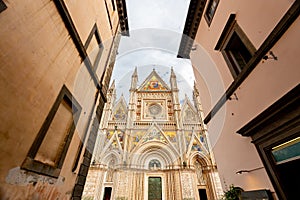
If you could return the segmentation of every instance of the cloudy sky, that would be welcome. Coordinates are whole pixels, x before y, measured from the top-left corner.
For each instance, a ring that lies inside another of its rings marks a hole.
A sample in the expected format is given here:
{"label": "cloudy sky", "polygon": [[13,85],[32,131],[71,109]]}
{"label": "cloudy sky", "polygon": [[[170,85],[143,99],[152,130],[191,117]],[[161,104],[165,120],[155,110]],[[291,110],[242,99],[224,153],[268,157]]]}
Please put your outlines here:
{"label": "cloudy sky", "polygon": [[169,86],[170,70],[172,66],[177,76],[178,86],[181,91],[180,96],[181,101],[186,93],[191,98],[194,77],[190,61],[186,59],[180,59],[176,58],[185,21],[190,0],[126,0],[129,23],[130,37],[122,37],[118,51],[118,55],[113,73],[112,78],[116,82],[117,94],[118,98],[122,94],[124,94],[125,98],[128,98],[131,76],[135,67],[137,67],[139,79],[139,83],[140,85],[154,68]]}

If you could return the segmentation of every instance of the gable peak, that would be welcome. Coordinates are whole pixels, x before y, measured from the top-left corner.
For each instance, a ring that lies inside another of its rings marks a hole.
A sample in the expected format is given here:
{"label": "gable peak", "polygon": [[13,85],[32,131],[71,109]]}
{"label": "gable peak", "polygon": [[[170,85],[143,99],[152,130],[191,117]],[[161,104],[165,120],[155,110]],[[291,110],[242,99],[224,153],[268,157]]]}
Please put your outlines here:
{"label": "gable peak", "polygon": [[163,80],[155,70],[154,68],[152,71],[141,85],[139,89],[141,91],[166,91],[170,90],[169,87]]}

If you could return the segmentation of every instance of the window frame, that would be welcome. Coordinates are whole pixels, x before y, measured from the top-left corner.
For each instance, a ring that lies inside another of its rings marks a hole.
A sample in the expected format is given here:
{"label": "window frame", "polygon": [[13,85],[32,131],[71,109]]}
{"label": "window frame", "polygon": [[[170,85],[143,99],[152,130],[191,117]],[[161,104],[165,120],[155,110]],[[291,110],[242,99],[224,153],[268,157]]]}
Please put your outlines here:
{"label": "window frame", "polygon": [[245,137],[251,137],[252,141],[251,141],[255,146],[260,157],[277,194],[280,199],[287,199],[286,195],[284,191],[284,187],[282,183],[277,169],[276,168],[276,163],[272,154],[272,148],[283,143],[300,136],[300,129],[299,125],[300,121],[300,108],[299,104],[300,96],[299,97],[300,89],[300,83],[278,100],[257,116],[236,132]]}
{"label": "window frame", "polygon": [[[30,171],[45,175],[56,178],[58,177],[63,166],[64,161],[75,130],[75,125],[79,118],[81,111],[81,107],[74,97],[64,84],[52,107],[46,118],[35,139],[24,161],[21,166],[21,168]],[[35,160],[35,155],[36,156],[41,145],[43,141],[46,136],[52,122],[57,112],[59,107],[64,100],[71,108],[73,117],[73,122],[70,126],[68,133],[67,132],[65,143],[62,151],[59,156],[59,160],[55,166],[50,165],[37,160]]]}
{"label": "window frame", "polygon": [[[87,50],[91,42],[93,37],[95,36],[98,46],[99,50],[96,56],[94,63],[91,62],[91,59],[90,61],[92,65],[92,71],[96,72],[97,68],[98,68],[101,56],[103,52],[104,47],[103,46],[102,42],[97,25],[96,23],[95,23],[85,43],[84,47],[87,52]],[[90,59],[89,56],[90,55],[87,55],[88,59]]]}
{"label": "window frame", "polygon": [[[210,0],[208,4],[205,12],[204,17],[209,27],[210,27],[211,24],[215,14],[218,7],[218,5],[220,1],[221,0]],[[214,10],[213,11],[211,18],[210,19],[208,12],[209,14],[210,9],[212,9],[213,2],[216,2],[216,6]]]}
{"label": "window frame", "polygon": [[0,13],[7,9],[7,7],[4,1],[2,0],[0,0]]}
{"label": "window frame", "polygon": [[216,45],[215,50],[219,50],[222,54],[227,65],[234,79],[238,77],[238,76],[242,71],[243,70],[236,62],[232,61],[228,54],[228,45],[234,34],[236,34],[251,55],[253,57],[256,51],[256,49],[249,39],[245,33],[238,24],[236,20],[235,19],[236,14],[231,14],[224,28],[219,40]]}

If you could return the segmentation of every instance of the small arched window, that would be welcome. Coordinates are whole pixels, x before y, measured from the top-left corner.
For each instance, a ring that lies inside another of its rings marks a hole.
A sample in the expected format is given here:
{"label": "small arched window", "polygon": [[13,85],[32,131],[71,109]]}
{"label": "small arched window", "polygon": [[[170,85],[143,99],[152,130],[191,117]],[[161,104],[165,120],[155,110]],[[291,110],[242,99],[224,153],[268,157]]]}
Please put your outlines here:
{"label": "small arched window", "polygon": [[149,164],[149,169],[160,169],[161,167],[161,163],[158,161],[160,160],[154,159],[150,161]]}

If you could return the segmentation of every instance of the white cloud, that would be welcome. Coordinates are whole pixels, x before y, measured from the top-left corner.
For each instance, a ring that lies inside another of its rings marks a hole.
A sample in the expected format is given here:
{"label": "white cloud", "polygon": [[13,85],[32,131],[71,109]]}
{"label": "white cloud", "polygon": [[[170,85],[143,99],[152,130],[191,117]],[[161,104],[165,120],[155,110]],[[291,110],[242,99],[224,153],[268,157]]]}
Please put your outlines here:
{"label": "white cloud", "polygon": [[188,0],[126,0],[129,20],[129,24],[130,30],[148,28],[162,28],[171,30],[179,32],[182,32],[188,8],[189,2]]}
{"label": "white cloud", "polygon": [[129,21],[130,37],[122,37],[118,51],[118,54],[113,73],[112,78],[116,80],[118,97],[123,93],[125,98],[128,98],[131,76],[135,67],[138,67],[139,83],[141,84],[154,67],[159,74],[169,86],[170,70],[172,66],[177,76],[178,86],[180,90],[180,100],[184,99],[184,92],[186,92],[191,99],[192,88],[194,79],[193,72],[190,61],[185,59],[181,59],[177,58],[178,50],[184,26],[190,0],[127,0],[126,3]]}

